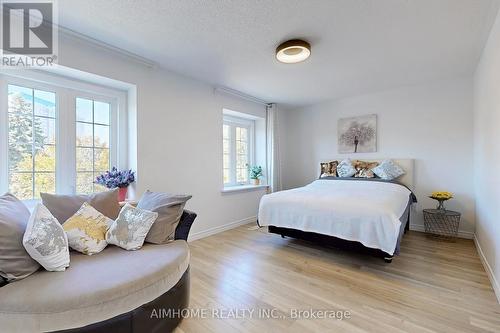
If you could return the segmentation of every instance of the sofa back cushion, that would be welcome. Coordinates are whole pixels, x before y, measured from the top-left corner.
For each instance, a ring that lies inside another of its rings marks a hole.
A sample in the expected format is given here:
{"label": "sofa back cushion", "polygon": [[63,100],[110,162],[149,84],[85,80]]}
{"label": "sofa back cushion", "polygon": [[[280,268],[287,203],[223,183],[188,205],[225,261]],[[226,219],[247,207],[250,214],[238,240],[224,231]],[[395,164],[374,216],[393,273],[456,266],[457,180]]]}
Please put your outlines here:
{"label": "sofa back cushion", "polygon": [[176,227],[179,223],[186,203],[193,196],[189,195],[180,195],[157,192],[146,191],[136,207],[158,213],[158,217],[151,228],[146,238],[146,242],[157,244],[163,244],[172,240],[174,240]]}
{"label": "sofa back cushion", "polygon": [[34,260],[33,260],[23,246],[23,236],[30,217],[30,213],[24,204],[11,194],[6,194],[0,197],[0,274],[5,280],[12,281],[23,279],[38,270],[41,266]]}
{"label": "sofa back cushion", "polygon": [[45,193],[41,193],[42,203],[62,225],[66,220],[72,216],[80,209],[84,202],[87,202],[98,211],[107,217],[113,220],[117,218],[121,208],[118,201],[118,189],[87,195],[58,195]]}

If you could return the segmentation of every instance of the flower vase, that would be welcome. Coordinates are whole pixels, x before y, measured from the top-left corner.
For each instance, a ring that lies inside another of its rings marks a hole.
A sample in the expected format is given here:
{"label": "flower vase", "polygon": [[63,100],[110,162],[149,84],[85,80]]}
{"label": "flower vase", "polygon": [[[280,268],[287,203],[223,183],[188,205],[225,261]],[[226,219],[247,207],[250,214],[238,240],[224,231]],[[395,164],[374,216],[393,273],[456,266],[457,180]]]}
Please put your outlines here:
{"label": "flower vase", "polygon": [[252,179],[253,186],[254,185],[260,185],[260,179],[256,178],[257,179]]}
{"label": "flower vase", "polygon": [[445,211],[446,209],[444,205],[445,200],[438,200],[438,205],[437,210]]}
{"label": "flower vase", "polygon": [[122,202],[126,200],[128,188],[126,187],[122,187],[124,188],[119,188],[118,197],[119,202]]}

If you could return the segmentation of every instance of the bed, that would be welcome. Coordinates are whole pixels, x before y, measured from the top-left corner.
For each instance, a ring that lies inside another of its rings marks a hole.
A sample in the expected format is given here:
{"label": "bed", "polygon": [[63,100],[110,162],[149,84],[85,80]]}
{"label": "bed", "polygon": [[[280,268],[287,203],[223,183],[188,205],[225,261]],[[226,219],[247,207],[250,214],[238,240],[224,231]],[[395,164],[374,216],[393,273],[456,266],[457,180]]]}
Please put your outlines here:
{"label": "bed", "polygon": [[395,181],[385,181],[378,178],[348,178],[330,177],[318,179],[303,187],[273,193],[263,196],[259,206],[258,221],[259,227],[268,226],[268,232],[314,242],[322,245],[338,247],[369,253],[383,258],[387,262],[391,262],[394,255],[399,254],[401,238],[408,228],[411,212],[411,205],[417,200],[412,191],[413,185],[413,160],[406,159],[392,160],[398,164],[405,170],[406,174]]}

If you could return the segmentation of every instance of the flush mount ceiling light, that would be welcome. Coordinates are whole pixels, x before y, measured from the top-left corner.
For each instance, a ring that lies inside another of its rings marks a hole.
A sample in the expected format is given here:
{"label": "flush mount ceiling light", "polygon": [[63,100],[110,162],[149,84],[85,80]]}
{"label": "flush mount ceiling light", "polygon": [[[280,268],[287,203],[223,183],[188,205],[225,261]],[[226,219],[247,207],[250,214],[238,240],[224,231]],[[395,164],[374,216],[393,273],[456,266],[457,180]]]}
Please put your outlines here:
{"label": "flush mount ceiling light", "polygon": [[289,40],[279,45],[276,50],[276,56],[277,60],[283,63],[296,63],[301,62],[305,60],[310,56],[311,52],[311,47],[309,43],[305,41],[297,39]]}

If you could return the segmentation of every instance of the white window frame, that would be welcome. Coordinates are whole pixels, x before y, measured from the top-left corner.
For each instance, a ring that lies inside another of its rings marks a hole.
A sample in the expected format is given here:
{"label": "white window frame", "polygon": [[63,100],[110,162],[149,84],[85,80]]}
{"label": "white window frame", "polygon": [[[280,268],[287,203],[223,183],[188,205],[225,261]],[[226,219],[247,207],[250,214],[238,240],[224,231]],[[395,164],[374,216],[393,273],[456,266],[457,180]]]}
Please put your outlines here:
{"label": "white window frame", "polygon": [[76,194],[76,98],[80,97],[110,103],[111,107],[110,122],[110,166],[116,166],[121,169],[127,166],[122,162],[127,160],[126,134],[126,96],[125,92],[67,78],[32,70],[28,71],[18,70],[10,74],[0,74],[0,181],[0,192],[7,192],[9,187],[8,172],[8,85],[14,85],[52,92],[56,93],[56,194]]}
{"label": "white window frame", "polygon": [[229,183],[224,183],[224,168],[222,168],[222,182],[224,188],[239,186],[243,186],[247,185],[251,182],[248,176],[247,182],[237,182],[236,177],[237,177],[236,162],[236,127],[246,128],[248,132],[248,162],[250,166],[254,164],[255,158],[255,121],[250,119],[239,117],[224,115],[223,118],[223,125],[228,125],[230,129],[230,179]]}

